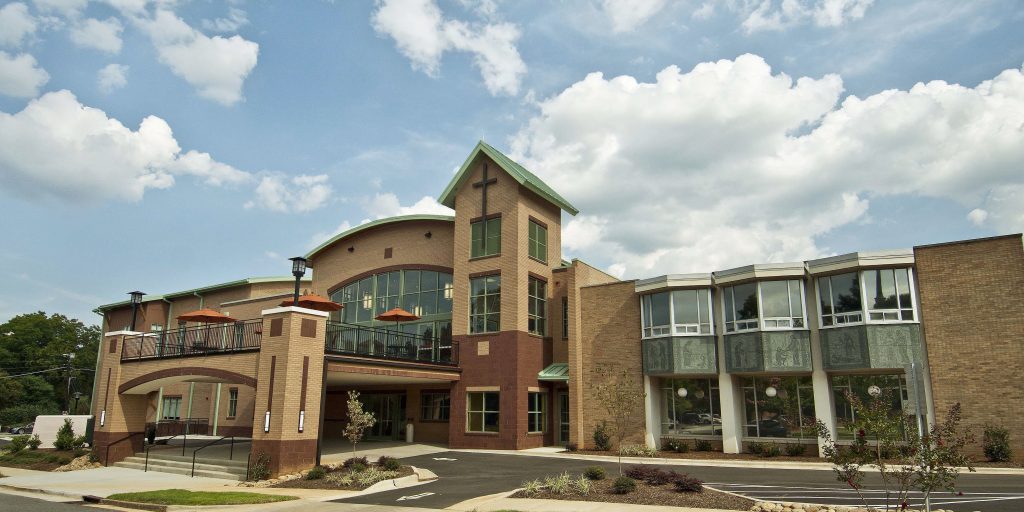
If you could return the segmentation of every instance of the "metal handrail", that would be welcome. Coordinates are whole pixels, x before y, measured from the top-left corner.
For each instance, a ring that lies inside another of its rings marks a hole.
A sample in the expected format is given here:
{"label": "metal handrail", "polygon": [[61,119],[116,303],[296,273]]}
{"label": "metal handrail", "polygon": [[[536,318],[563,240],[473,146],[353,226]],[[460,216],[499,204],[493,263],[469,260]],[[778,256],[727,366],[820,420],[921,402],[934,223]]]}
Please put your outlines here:
{"label": "metal handrail", "polygon": [[196,456],[197,452],[207,447],[215,444],[225,439],[230,438],[231,442],[229,456],[229,460],[233,460],[233,452],[234,442],[235,436],[224,436],[220,438],[210,442],[198,448],[193,451],[191,477],[194,477],[196,460]]}
{"label": "metal handrail", "polygon": [[327,321],[325,347],[326,353],[347,354],[383,359],[416,362],[454,366],[458,366],[458,343],[448,335],[432,336],[408,333],[381,327],[372,327],[341,322]]}
{"label": "metal handrail", "polygon": [[262,333],[262,319],[252,319],[225,324],[187,327],[128,336],[124,337],[121,362],[196,356],[256,350],[260,349]]}
{"label": "metal handrail", "polygon": [[[185,447],[187,443],[187,431],[183,434],[177,434],[166,439],[160,440],[164,443],[161,444],[166,444],[172,439],[181,435],[184,435],[183,441],[183,445],[182,456],[184,456]],[[145,457],[144,472],[148,472],[149,451],[158,443],[154,442],[147,447],[145,453]]]}
{"label": "metal handrail", "polygon": [[109,454],[110,448],[114,445],[126,440],[131,439],[132,437],[145,434],[145,432],[135,432],[137,433],[132,433],[111,443],[106,446],[104,461],[104,466],[107,467],[109,466]]}

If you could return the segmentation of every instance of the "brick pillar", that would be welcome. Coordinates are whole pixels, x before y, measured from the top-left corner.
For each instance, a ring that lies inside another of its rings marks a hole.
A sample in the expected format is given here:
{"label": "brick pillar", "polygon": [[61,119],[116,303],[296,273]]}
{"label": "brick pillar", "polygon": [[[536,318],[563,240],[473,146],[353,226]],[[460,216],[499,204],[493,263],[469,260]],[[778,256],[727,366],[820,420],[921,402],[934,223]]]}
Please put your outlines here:
{"label": "brick pillar", "polygon": [[258,369],[253,428],[252,459],[254,463],[261,452],[270,456],[270,469],[272,477],[311,468],[316,462],[319,429],[327,313],[298,307],[282,307],[263,311],[263,332]]}
{"label": "brick pillar", "polygon": [[147,407],[147,395],[123,394],[119,393],[121,370],[120,360],[124,336],[138,334],[130,331],[117,331],[104,334],[97,369],[97,396],[93,399],[92,410],[95,419],[93,446],[96,454],[104,464],[112,464],[140,452],[143,446]]}

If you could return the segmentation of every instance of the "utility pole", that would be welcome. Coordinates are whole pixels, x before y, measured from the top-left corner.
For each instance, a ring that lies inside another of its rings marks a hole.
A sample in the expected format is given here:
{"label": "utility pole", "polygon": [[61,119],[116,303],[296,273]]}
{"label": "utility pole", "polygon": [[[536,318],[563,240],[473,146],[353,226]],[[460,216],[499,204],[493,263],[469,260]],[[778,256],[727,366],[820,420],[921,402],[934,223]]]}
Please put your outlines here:
{"label": "utility pole", "polygon": [[66,396],[66,405],[65,414],[70,414],[71,410],[71,395],[72,373],[72,361],[74,358],[74,353],[65,353],[66,361],[65,370],[67,383]]}

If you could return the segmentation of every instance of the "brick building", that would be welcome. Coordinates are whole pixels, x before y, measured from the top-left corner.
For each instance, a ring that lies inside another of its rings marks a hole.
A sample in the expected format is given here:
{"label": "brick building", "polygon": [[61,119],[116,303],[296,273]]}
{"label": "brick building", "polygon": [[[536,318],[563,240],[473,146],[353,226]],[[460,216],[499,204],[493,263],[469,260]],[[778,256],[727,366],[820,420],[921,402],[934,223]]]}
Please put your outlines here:
{"label": "brick building", "polygon": [[[920,247],[909,250],[850,254],[803,262],[760,264],[702,274],[669,275],[624,282],[578,260],[562,260],[561,214],[576,215],[576,208],[529,171],[481,141],[439,197],[455,216],[415,215],[376,220],[334,236],[306,255],[313,276],[302,281],[303,291],[330,297],[345,308],[332,314],[279,305],[291,296],[293,278],[256,278],[142,299],[132,333],[130,303],[100,306],[106,338],[98,364],[94,406],[97,445],[112,447],[110,458],[122,458],[141,447],[137,433],[149,423],[168,428],[194,427],[212,435],[250,435],[254,449],[271,453],[274,473],[307,467],[315,462],[322,438],[337,438],[344,425],[346,393],[355,389],[378,420],[368,438],[444,443],[452,447],[514,449],[573,443],[590,447],[594,427],[607,417],[595,387],[607,372],[625,373],[630,383],[646,393],[643,417],[637,420],[631,442],[655,445],[665,438],[705,439],[728,453],[755,439],[816,445],[812,422],[821,418],[843,439],[853,414],[843,392],[864,395],[875,387],[891,393],[894,408],[929,419],[955,402],[963,402],[968,425],[1001,422],[1012,429],[1020,449],[1022,411],[1000,405],[1024,395],[1022,384],[1011,377],[1024,368],[1020,303],[1024,288],[1024,246],[1021,235]],[[217,327],[178,325],[175,316],[205,306],[240,320]],[[405,323],[379,322],[373,317],[396,306],[420,317]],[[1005,396],[979,392],[999,388]]]}

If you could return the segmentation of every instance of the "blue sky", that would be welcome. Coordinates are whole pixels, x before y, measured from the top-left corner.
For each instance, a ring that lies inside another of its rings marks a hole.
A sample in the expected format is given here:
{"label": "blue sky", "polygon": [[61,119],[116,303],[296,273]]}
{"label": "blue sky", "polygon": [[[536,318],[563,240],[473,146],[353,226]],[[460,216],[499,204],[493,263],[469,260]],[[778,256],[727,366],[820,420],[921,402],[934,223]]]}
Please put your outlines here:
{"label": "blue sky", "polygon": [[1024,230],[1024,31],[1024,9],[1017,1],[725,0],[718,1],[608,0],[546,2],[401,0],[276,2],[25,0],[0,6],[0,230],[0,320],[28,311],[61,312],[95,324],[94,306],[123,299],[131,289],[162,293],[251,276],[287,274],[289,256],[300,255],[340,229],[386,215],[445,211],[434,201],[478,139],[483,138],[531,168],[582,210],[580,216],[564,219],[566,252],[628,278],[889,248]]}

